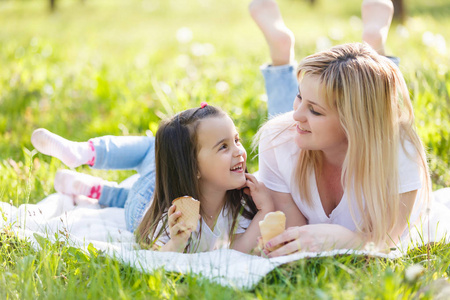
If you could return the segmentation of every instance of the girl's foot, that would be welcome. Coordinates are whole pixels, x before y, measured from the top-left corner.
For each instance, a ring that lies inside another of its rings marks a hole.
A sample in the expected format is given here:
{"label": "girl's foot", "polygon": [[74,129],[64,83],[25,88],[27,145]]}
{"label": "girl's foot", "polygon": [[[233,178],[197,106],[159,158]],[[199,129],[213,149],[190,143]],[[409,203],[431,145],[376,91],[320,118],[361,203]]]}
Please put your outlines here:
{"label": "girl's foot", "polygon": [[69,170],[58,170],[55,176],[54,185],[55,190],[60,193],[68,195],[79,195],[88,197],[94,199],[99,199],[101,195],[102,189],[105,183],[109,183],[108,182],[98,177],[95,177],[90,175]]}
{"label": "girl's foot", "polygon": [[361,12],[363,24],[363,33],[362,37],[363,41],[367,43],[376,51],[381,55],[385,55],[385,45],[387,38],[394,11],[392,0],[363,0],[361,7]]}
{"label": "girl's foot", "polygon": [[84,164],[88,164],[92,166],[95,160],[95,149],[91,142],[76,142],[70,141],[43,128],[41,128],[34,131],[31,137],[31,141],[34,147],[41,153],[55,157],[61,160],[63,163],[69,167],[74,168]]}
{"label": "girl's foot", "polygon": [[254,0],[249,4],[249,9],[251,16],[262,32],[269,46],[273,66],[288,64],[294,62],[294,43],[295,39],[291,30],[287,28],[283,20],[277,4],[274,0]]}

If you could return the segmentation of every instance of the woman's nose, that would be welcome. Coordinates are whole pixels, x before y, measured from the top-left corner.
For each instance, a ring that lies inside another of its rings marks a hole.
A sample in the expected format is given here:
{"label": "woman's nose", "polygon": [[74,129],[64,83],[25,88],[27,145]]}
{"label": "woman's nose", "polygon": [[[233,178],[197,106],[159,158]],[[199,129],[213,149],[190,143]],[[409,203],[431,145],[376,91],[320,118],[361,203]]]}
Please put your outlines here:
{"label": "woman's nose", "polygon": [[296,121],[300,122],[304,122],[308,119],[306,117],[306,113],[304,107],[303,108],[303,103],[299,103],[297,106],[295,112],[294,110],[293,119]]}

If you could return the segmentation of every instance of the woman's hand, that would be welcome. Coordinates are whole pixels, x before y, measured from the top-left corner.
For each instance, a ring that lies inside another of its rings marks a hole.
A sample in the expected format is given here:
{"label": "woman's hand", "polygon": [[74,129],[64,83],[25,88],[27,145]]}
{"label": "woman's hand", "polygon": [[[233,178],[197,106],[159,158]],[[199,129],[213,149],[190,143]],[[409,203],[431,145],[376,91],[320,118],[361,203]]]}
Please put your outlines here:
{"label": "woman's hand", "polygon": [[[264,245],[264,253],[268,258],[288,255],[297,252],[315,252],[346,248],[349,249],[361,249],[364,243],[360,236],[356,233],[342,226],[333,224],[313,224],[288,228],[283,233],[272,239]],[[269,249],[277,248],[275,247],[279,246],[281,247],[271,252]]]}
{"label": "woman's hand", "polygon": [[274,210],[274,205],[271,197],[268,190],[263,183],[258,181],[254,175],[246,173],[246,183],[244,192],[251,196],[258,210],[259,211],[270,212]]}
{"label": "woman's hand", "polygon": [[183,222],[178,222],[182,214],[180,211],[176,212],[176,205],[172,205],[168,211],[168,222],[170,237],[170,241],[163,247],[162,251],[172,251],[181,252],[185,249],[190,236],[194,228],[187,227]]}

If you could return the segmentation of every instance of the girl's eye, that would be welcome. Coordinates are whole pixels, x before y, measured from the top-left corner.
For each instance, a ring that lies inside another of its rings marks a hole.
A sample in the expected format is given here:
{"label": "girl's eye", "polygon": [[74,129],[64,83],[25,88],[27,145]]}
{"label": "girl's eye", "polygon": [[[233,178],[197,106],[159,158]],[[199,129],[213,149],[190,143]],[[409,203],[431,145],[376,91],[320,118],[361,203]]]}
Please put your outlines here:
{"label": "girl's eye", "polygon": [[227,145],[226,144],[222,144],[219,149],[220,150],[227,149]]}
{"label": "girl's eye", "polygon": [[296,99],[302,100],[302,98],[299,92],[296,97],[298,98]]}
{"label": "girl's eye", "polygon": [[236,139],[235,137],[235,143],[238,144],[239,144],[241,140],[238,136]]}

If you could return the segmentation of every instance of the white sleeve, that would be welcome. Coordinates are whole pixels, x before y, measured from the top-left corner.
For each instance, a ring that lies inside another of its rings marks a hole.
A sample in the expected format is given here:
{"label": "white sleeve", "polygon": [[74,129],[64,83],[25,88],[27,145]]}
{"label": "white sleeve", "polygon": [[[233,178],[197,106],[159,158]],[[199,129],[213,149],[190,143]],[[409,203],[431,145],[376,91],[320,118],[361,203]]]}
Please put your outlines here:
{"label": "white sleeve", "polygon": [[287,182],[283,178],[277,159],[277,155],[276,146],[274,146],[276,139],[268,135],[263,134],[259,143],[259,166],[258,177],[265,185],[269,189],[277,192],[290,193],[290,190]]}
{"label": "white sleeve", "polygon": [[[161,234],[155,242],[156,245],[162,247],[160,246],[164,246],[170,239],[168,228],[166,227],[161,233]],[[156,237],[160,231],[163,225],[163,221],[161,220],[158,224],[156,229],[155,234],[152,239],[156,238]]]}
{"label": "white sleeve", "polygon": [[399,158],[398,156],[399,164],[399,194],[405,193],[411,191],[420,189],[422,186],[421,174],[419,165],[417,159],[418,156],[413,145],[409,142],[405,140],[405,149],[403,149],[402,145],[399,145]]}
{"label": "white sleeve", "polygon": [[246,218],[239,214],[237,222],[238,224],[236,228],[235,233],[236,234],[244,233],[249,226],[252,220],[250,220]]}

